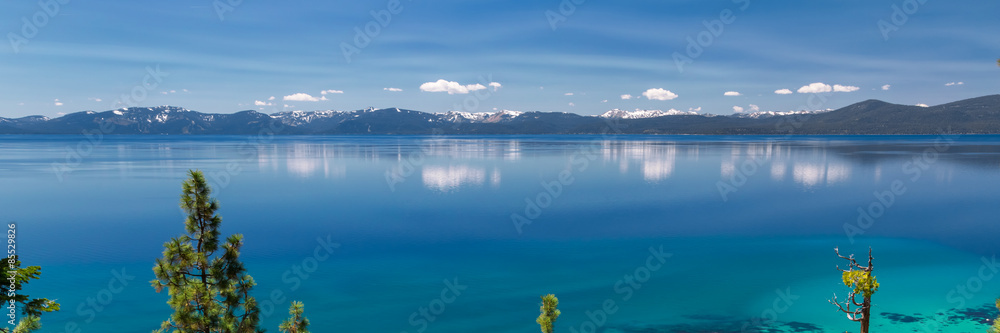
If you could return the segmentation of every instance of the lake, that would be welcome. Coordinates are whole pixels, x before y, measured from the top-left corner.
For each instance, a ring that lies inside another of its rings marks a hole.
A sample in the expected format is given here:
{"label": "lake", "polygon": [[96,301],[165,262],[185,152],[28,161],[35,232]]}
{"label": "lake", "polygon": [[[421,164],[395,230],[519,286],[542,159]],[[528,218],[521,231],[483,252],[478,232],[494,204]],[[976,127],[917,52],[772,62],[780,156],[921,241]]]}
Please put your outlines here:
{"label": "lake", "polygon": [[220,203],[224,235],[241,232],[246,238],[241,257],[258,284],[254,291],[262,306],[264,327],[275,333],[292,300],[303,301],[314,332],[537,332],[539,295],[555,293],[560,301],[556,332],[840,332],[859,329],[826,300],[846,296],[834,249],[863,256],[872,248],[874,272],[882,286],[873,297],[873,332],[983,332],[997,314],[993,304],[1000,292],[995,254],[1000,248],[1000,136],[302,136],[274,137],[232,136],[0,136],[0,218],[17,222],[19,253],[25,264],[42,266],[43,276],[24,291],[31,296],[57,299],[63,310],[42,316],[43,332],[149,332],[172,314],[165,295],[150,288],[154,259],[161,257],[163,243],[183,232],[184,215],[179,206],[180,187],[189,169],[204,170]]}

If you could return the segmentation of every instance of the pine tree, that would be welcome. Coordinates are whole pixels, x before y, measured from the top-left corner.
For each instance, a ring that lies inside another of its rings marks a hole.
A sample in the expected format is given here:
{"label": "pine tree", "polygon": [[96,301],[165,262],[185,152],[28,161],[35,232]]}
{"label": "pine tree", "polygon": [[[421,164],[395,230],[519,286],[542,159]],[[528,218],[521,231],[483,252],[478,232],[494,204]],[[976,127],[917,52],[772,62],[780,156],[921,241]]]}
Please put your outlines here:
{"label": "pine tree", "polygon": [[258,328],[260,312],[255,298],[249,295],[256,282],[246,271],[239,258],[243,237],[238,234],[228,237],[222,245],[219,241],[222,218],[215,213],[219,206],[217,200],[211,197],[211,191],[201,171],[189,170],[189,178],[183,184],[181,206],[188,215],[185,222],[186,234],[172,239],[164,244],[163,258],[157,260],[153,270],[157,279],[150,281],[158,293],[166,288],[169,294],[168,304],[175,310],[171,318],[163,322],[158,332],[197,333],[239,333],[264,332]]}
{"label": "pine tree", "polygon": [[557,308],[559,302],[554,294],[550,294],[541,296],[542,302],[540,309],[540,315],[535,321],[541,326],[542,333],[552,333],[554,329],[554,323],[560,315],[561,313]]}
{"label": "pine tree", "polygon": [[[6,258],[4,273],[5,277],[0,285],[0,304],[7,305],[12,302],[20,304],[21,312],[21,318],[14,328],[0,328],[1,333],[27,333],[41,328],[40,317],[43,312],[52,312],[60,310],[60,305],[53,300],[42,298],[33,298],[20,292],[25,284],[34,279],[40,279],[42,269],[38,266],[23,267],[17,255]],[[10,276],[13,271],[14,280],[12,289],[10,280],[5,279]]]}
{"label": "pine tree", "polygon": [[[871,296],[879,289],[879,284],[872,273],[873,267],[873,260],[871,248],[869,249],[868,262],[868,266],[862,266],[858,263],[853,254],[847,257],[840,255],[839,249],[835,248],[837,256],[848,261],[848,266],[846,270],[838,267],[836,268],[842,272],[842,279],[844,284],[852,289],[844,303],[840,303],[837,299],[836,294],[829,302],[837,306],[840,311],[846,313],[849,320],[860,322],[861,326],[860,333],[868,333],[870,324]],[[855,297],[862,295],[862,301],[858,302]]]}
{"label": "pine tree", "polygon": [[304,309],[304,305],[302,302],[294,301],[291,304],[289,311],[290,317],[279,325],[279,331],[286,333],[308,333],[309,320],[303,315]]}

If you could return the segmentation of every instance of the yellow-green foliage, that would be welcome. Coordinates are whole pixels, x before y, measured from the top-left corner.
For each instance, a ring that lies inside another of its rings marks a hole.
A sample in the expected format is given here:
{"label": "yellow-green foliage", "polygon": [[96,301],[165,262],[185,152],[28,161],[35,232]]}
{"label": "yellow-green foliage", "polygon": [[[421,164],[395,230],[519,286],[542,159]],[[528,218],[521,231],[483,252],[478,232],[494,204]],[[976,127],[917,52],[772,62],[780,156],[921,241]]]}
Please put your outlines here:
{"label": "yellow-green foliage", "polygon": [[[993,333],[1000,333],[1000,317],[994,319],[993,323],[990,328],[988,332]],[[997,299],[996,303],[996,307],[1000,310],[1000,299]],[[998,64],[1000,64],[1000,60],[998,60]]]}
{"label": "yellow-green foliage", "polygon": [[552,333],[554,329],[554,323],[561,313],[557,308],[558,304],[558,300],[555,295],[551,294],[541,296],[542,302],[540,309],[541,315],[535,320],[541,327],[541,331],[544,333]]}
{"label": "yellow-green foliage", "polygon": [[843,273],[843,283],[849,287],[853,287],[856,294],[861,294],[866,298],[868,298],[877,291],[879,284],[874,276],[869,273],[870,272],[859,270],[851,270]]}

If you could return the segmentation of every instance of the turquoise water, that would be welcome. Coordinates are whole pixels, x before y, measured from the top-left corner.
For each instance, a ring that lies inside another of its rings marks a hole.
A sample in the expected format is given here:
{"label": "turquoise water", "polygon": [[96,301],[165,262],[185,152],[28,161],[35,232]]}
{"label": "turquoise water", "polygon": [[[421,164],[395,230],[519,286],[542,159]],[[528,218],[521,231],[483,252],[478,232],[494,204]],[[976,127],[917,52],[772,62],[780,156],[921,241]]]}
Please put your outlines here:
{"label": "turquoise water", "polygon": [[293,137],[105,137],[91,144],[79,136],[0,136],[0,218],[17,221],[23,261],[43,267],[43,279],[29,284],[28,295],[58,299],[64,310],[43,316],[43,332],[147,332],[171,314],[165,296],[150,288],[152,262],[160,256],[163,242],[183,231],[183,215],[178,207],[180,184],[189,168],[208,173],[220,202],[224,233],[244,233],[243,260],[258,283],[256,294],[263,304],[265,326],[274,333],[291,300],[303,300],[314,332],[537,332],[538,295],[556,293],[563,313],[555,325],[558,332],[829,332],[858,331],[827,299],[846,294],[835,266],[844,264],[833,252],[863,253],[872,246],[880,289],[873,299],[874,332],[982,332],[996,312],[991,305],[1000,292],[993,265],[1000,208],[1000,137],[794,137],[645,136]]}

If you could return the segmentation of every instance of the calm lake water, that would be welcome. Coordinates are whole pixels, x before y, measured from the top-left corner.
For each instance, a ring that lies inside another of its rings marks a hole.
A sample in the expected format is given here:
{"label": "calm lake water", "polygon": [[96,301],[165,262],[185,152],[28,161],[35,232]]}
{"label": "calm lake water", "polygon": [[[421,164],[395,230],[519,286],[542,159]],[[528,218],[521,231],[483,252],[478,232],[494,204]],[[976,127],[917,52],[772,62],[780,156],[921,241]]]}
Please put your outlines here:
{"label": "calm lake water", "polygon": [[847,293],[835,266],[845,264],[832,249],[861,254],[873,247],[875,272],[882,286],[873,299],[874,332],[983,332],[996,312],[991,306],[1000,293],[995,254],[1000,248],[1000,136],[790,137],[656,136],[362,136],[358,137],[108,136],[97,141],[79,136],[2,136],[0,144],[0,219],[17,222],[20,255],[26,264],[43,266],[43,277],[25,290],[32,296],[59,299],[63,311],[44,315],[42,332],[149,332],[170,316],[166,293],[157,294],[149,285],[154,260],[160,257],[164,242],[184,232],[178,197],[188,169],[201,169],[209,176],[221,205],[224,234],[241,233],[246,237],[242,257],[258,285],[254,291],[263,305],[265,327],[275,333],[292,300],[303,300],[314,332],[537,332],[538,296],[555,292],[563,314],[556,323],[557,332],[841,332],[858,328],[826,300]]}

